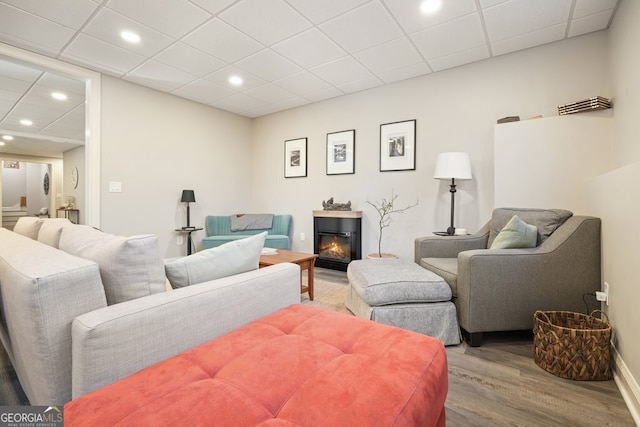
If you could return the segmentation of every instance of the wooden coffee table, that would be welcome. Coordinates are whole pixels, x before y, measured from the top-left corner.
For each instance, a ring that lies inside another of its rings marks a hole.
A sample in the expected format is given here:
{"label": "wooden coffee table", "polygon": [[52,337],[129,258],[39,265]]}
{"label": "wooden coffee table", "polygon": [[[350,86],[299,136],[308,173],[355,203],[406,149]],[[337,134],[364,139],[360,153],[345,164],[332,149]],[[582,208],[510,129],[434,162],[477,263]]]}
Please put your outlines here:
{"label": "wooden coffee table", "polygon": [[[268,255],[261,255],[259,262],[259,266],[260,268],[286,262],[294,263],[300,266],[301,272],[301,293],[308,292],[310,301],[313,301],[314,297],[314,267],[315,261],[319,256],[316,254],[312,254],[296,252],[282,249],[277,249],[278,254]],[[302,271],[308,270],[308,279],[307,286],[302,285]]]}

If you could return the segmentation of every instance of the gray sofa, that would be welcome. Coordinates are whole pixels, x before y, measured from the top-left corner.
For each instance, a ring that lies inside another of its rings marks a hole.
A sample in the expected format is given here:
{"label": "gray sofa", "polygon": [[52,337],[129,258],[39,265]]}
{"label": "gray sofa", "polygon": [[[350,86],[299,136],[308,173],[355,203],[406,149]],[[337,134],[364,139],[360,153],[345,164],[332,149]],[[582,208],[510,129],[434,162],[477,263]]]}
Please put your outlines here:
{"label": "gray sofa", "polygon": [[0,336],[31,405],[61,405],[74,398],[116,381],[141,369],[203,343],[282,308],[300,301],[299,267],[292,264],[282,264],[168,291],[156,236],[114,236],[61,219],[30,219],[23,224],[17,224],[17,233],[0,228]]}
{"label": "gray sofa", "polygon": [[[461,326],[471,346],[480,346],[483,332],[522,330],[533,328],[533,315],[536,310],[562,310],[585,312],[584,293],[592,293],[601,288],[601,224],[598,218],[586,216],[573,216],[570,211],[557,210],[500,208],[494,210],[491,220],[475,234],[467,236],[428,236],[415,239],[415,262],[442,277],[451,287]],[[498,234],[515,214],[527,223],[538,227],[536,247],[526,249],[489,249]]]}

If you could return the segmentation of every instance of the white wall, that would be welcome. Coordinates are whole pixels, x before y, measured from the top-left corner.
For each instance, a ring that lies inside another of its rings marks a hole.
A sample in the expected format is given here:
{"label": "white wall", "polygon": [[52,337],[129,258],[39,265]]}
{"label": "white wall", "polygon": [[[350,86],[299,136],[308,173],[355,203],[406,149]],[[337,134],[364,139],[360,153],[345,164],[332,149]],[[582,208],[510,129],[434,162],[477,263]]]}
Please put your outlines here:
{"label": "white wall", "polygon": [[[102,80],[101,125],[101,228],[107,232],[124,235],[141,234],[156,234],[160,240],[162,255],[166,257],[186,254],[186,245],[178,246],[174,229],[186,225],[185,205],[179,202],[183,188],[195,190],[196,203],[191,204],[191,225],[203,226],[205,215],[226,214],[251,210],[251,195],[252,157],[250,139],[250,120],[239,116],[103,75]],[[122,193],[108,192],[110,181],[121,182]],[[204,235],[203,231],[193,234],[198,242]]]}
{"label": "white wall", "polygon": [[640,56],[636,54],[640,37],[640,1],[624,0],[620,4],[610,30],[609,50],[610,78],[614,106],[613,125],[613,152],[615,170],[593,180],[590,184],[590,195],[594,210],[603,220],[603,276],[610,286],[610,300],[607,309],[615,335],[616,357],[616,379],[636,421],[640,426],[640,342],[637,337],[637,329],[640,324],[640,313],[637,307],[640,300],[640,276],[638,272],[638,248],[640,200],[636,187],[640,179],[640,145],[638,138],[640,127],[638,120],[640,113]]}
{"label": "white wall", "polygon": [[[63,158],[64,172],[62,197],[59,202],[64,203],[64,197],[71,196],[75,199],[74,205],[79,211],[81,225],[86,223],[85,192],[86,173],[85,166],[85,147],[81,146],[64,153]],[[78,168],[78,183],[76,188],[73,187],[71,175],[74,167]]]}
{"label": "white wall", "polygon": [[[341,97],[256,119],[253,125],[253,206],[261,212],[288,212],[294,215],[294,249],[312,251],[313,239],[299,240],[300,231],[311,237],[313,231],[312,210],[322,208],[321,202],[333,196],[338,203],[351,200],[354,209],[363,211],[363,254],[373,252],[376,242],[375,213],[365,202],[389,195],[392,189],[399,195],[399,203],[406,204],[419,198],[419,206],[395,218],[383,241],[383,250],[412,260],[414,238],[447,228],[449,222],[450,200],[447,183],[433,179],[434,162],[439,151],[468,151],[472,162],[473,180],[459,182],[456,198],[456,226],[475,231],[487,221],[494,207],[493,156],[493,129],[497,119],[516,114],[523,118],[539,115],[557,115],[557,106],[608,92],[606,77],[606,32],[592,34],[507,55],[402,82]],[[409,119],[417,119],[416,171],[379,172],[379,124]],[[356,129],[356,173],[351,175],[327,176],[325,168],[326,133]],[[308,178],[284,179],[284,140],[308,137]]]}

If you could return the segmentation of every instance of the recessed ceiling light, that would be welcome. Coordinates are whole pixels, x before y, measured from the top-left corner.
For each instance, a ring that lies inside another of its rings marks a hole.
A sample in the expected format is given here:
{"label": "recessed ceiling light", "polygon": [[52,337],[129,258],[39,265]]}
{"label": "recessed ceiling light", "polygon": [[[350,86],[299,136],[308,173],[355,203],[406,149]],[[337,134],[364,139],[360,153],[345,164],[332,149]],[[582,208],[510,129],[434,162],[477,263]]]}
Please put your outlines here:
{"label": "recessed ceiling light", "polygon": [[61,92],[52,92],[51,95],[54,99],[62,101],[67,100],[67,95]]}
{"label": "recessed ceiling light", "polygon": [[439,10],[441,8],[442,4],[442,0],[424,0],[420,5],[420,9],[423,14],[432,14]]}
{"label": "recessed ceiling light", "polygon": [[4,142],[0,141],[0,146],[4,146],[6,144]]}
{"label": "recessed ceiling light", "polygon": [[34,123],[30,120],[26,119],[22,119],[21,121],[20,119],[20,123],[25,126],[30,126]]}
{"label": "recessed ceiling light", "polygon": [[243,81],[243,79],[239,76],[234,76],[236,75],[229,77],[229,83],[235,86],[239,86],[242,85]]}
{"label": "recessed ceiling light", "polygon": [[127,42],[136,44],[140,42],[141,38],[140,37],[137,33],[131,31],[125,30],[120,33],[121,38]]}
{"label": "recessed ceiling light", "polygon": [[14,139],[14,137],[10,135],[3,135],[2,139],[7,140],[5,141],[10,141]]}

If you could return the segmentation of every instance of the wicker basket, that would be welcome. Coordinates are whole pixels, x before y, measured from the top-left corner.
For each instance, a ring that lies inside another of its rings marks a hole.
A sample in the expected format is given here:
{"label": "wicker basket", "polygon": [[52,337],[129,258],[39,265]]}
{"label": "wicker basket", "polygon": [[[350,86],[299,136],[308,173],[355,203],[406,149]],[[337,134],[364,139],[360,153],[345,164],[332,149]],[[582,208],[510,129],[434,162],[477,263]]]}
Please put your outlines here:
{"label": "wicker basket", "polygon": [[597,312],[606,315],[601,310],[595,310],[589,315],[564,311],[536,311],[534,315],[534,361],[541,368],[559,377],[574,380],[609,380],[611,376],[611,328],[609,323],[593,316]]}

